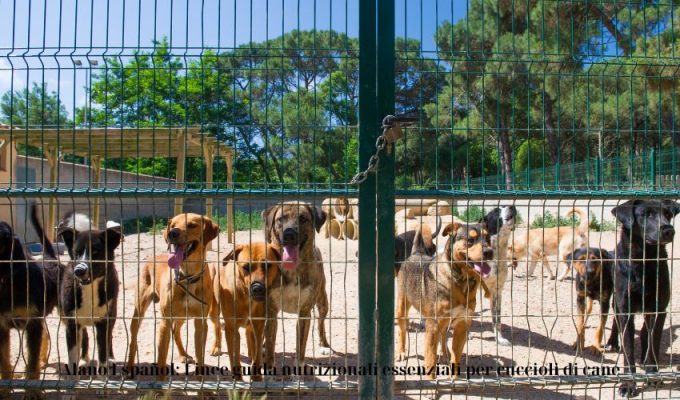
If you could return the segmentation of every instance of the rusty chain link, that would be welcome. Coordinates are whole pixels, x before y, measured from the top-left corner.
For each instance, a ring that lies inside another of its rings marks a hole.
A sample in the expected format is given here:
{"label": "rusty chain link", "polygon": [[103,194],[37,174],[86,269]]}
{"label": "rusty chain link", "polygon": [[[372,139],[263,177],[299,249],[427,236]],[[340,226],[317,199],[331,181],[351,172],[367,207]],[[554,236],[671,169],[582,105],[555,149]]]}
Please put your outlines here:
{"label": "rusty chain link", "polygon": [[350,181],[350,185],[362,184],[367,178],[370,173],[376,172],[379,164],[379,156],[388,144],[395,144],[403,135],[402,127],[409,126],[418,121],[418,119],[404,114],[399,116],[387,115],[382,122],[383,133],[376,139],[376,152],[370,157],[367,168],[363,171],[358,172]]}

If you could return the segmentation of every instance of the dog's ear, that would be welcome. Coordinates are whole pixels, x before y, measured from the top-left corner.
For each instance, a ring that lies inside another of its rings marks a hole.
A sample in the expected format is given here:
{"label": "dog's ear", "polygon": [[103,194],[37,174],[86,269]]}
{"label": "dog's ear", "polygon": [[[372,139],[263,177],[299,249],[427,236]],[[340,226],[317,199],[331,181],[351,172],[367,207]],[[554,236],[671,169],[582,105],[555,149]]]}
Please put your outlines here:
{"label": "dog's ear", "polygon": [[172,219],[169,219],[166,224],[166,228],[163,231],[162,235],[165,242],[168,243],[168,235],[170,230],[170,226],[172,221]]}
{"label": "dog's ear", "polygon": [[268,244],[266,250],[275,256],[273,257],[277,259],[277,260],[281,260],[281,254],[279,248],[270,244]]}
{"label": "dog's ear", "polygon": [[111,227],[107,229],[102,233],[104,242],[105,242],[107,247],[109,251],[114,251],[120,244],[122,236],[122,231],[120,225],[115,227]]}
{"label": "dog's ear", "polygon": [[234,248],[222,259],[223,266],[226,266],[230,260],[234,260],[239,257],[238,256],[240,252],[244,249],[246,245],[242,244],[238,244],[234,246]]}
{"label": "dog's ear", "polygon": [[663,204],[672,212],[674,216],[680,213],[680,204],[672,200],[663,200]]}
{"label": "dog's ear", "polygon": [[461,225],[460,223],[456,222],[452,222],[445,227],[443,232],[443,236],[448,236],[454,234],[457,232]]}
{"label": "dog's ear", "polygon": [[613,259],[612,255],[609,251],[604,249],[600,249],[600,259],[603,260],[609,260]]}
{"label": "dog's ear", "polygon": [[75,237],[75,232],[72,228],[66,227],[61,227],[57,232],[56,238],[61,237],[66,245],[69,255],[74,260],[73,248]]}
{"label": "dog's ear", "polygon": [[220,229],[218,225],[208,217],[202,216],[203,232],[203,244],[207,243],[213,240],[219,235]]}
{"label": "dog's ear", "polygon": [[633,227],[635,220],[635,216],[634,212],[635,208],[639,203],[639,200],[630,200],[613,208],[611,212],[619,222],[621,222],[624,227],[629,230]]}
{"label": "dog's ear", "polygon": [[314,226],[317,232],[320,232],[321,228],[325,222],[327,217],[327,213],[322,209],[318,207],[310,205],[306,205],[307,208],[311,215],[314,220]]}
{"label": "dog's ear", "polygon": [[274,205],[269,207],[262,212],[262,218],[265,224],[264,230],[265,242],[267,243],[271,243],[271,236],[274,225],[274,218],[280,205]]}

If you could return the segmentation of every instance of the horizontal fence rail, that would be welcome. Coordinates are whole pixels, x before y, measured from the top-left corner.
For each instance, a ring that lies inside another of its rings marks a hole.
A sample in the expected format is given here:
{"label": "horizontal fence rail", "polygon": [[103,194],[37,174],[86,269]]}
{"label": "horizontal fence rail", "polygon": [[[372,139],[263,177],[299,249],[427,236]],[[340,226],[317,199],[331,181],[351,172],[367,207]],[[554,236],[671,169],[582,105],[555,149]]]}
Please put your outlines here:
{"label": "horizontal fence rail", "polygon": [[680,6],[676,1],[336,0],[0,1],[0,237],[0,383],[0,396],[175,396],[201,394],[239,398],[297,396],[433,398],[460,395],[472,398],[539,396],[549,398],[678,398],[678,293],[676,216],[679,212],[678,37]]}

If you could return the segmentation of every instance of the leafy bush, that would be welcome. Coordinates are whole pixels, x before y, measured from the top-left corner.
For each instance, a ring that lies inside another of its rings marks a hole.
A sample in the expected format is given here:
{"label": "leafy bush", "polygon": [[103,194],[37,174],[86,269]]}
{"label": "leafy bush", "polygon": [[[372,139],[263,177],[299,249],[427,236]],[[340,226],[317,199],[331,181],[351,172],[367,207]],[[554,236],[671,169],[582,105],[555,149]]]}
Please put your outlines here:
{"label": "leafy bush", "polygon": [[589,230],[599,232],[610,231],[614,231],[616,228],[616,222],[613,220],[607,220],[603,219],[600,223],[597,219],[596,215],[591,211],[590,213],[590,217]]}
{"label": "leafy bush", "polygon": [[124,234],[131,234],[144,233],[148,232],[152,234],[157,234],[163,231],[167,225],[168,218],[147,216],[139,218],[123,221],[122,225]]}
{"label": "leafy bush", "polygon": [[532,228],[553,228],[559,226],[576,226],[578,223],[578,218],[574,216],[567,218],[560,216],[555,217],[551,212],[546,210],[543,216],[539,216],[535,218],[530,227]]}

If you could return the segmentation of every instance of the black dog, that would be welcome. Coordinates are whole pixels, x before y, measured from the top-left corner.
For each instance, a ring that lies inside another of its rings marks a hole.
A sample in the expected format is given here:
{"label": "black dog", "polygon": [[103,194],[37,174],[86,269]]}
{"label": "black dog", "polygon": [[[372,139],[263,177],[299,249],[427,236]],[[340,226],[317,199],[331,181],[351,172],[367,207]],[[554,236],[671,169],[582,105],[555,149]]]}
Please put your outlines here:
{"label": "black dog", "polygon": [[597,300],[600,304],[601,311],[599,324],[595,336],[595,344],[589,349],[595,354],[601,354],[604,350],[602,342],[605,327],[610,307],[611,299],[614,290],[612,273],[613,269],[613,260],[609,252],[603,249],[590,247],[577,249],[565,258],[571,265],[576,272],[575,285],[577,296],[578,317],[577,326],[577,337],[574,347],[581,352],[584,348],[585,340],[585,322],[587,315],[591,314],[593,301]]}
{"label": "black dog", "polygon": [[[410,230],[397,235],[394,240],[395,248],[395,275],[398,273],[402,264],[412,253],[413,246],[417,230]],[[437,220],[437,224],[435,232],[431,234],[431,237],[423,237],[423,242],[421,246],[424,255],[433,256],[435,255],[437,250],[436,245],[433,241],[438,235],[441,229],[442,221],[438,215]],[[425,232],[421,232],[420,235],[425,234]]]}
{"label": "black dog", "polygon": [[92,226],[87,222],[75,221],[63,224],[57,234],[63,238],[72,261],[65,270],[60,292],[61,304],[61,311],[66,327],[66,336],[69,366],[66,370],[75,375],[79,359],[88,360],[88,339],[86,327],[94,325],[96,330],[99,367],[108,367],[108,362],[113,358],[112,339],[113,328],[117,318],[117,302],[119,283],[117,272],[113,262],[115,249],[119,246],[122,234],[118,226],[101,231],[96,230],[76,231],[78,226]]}
{"label": "black dog", "polygon": [[[606,348],[614,350],[619,350],[619,330],[622,330],[624,361],[628,372],[635,373],[634,347],[634,317],[636,313],[644,313],[644,324],[640,332],[641,350],[641,361],[647,372],[657,372],[658,368],[662,330],[666,317],[666,311],[670,298],[670,280],[667,260],[668,256],[665,246],[673,241],[675,232],[671,222],[680,211],[680,204],[670,200],[632,200],[613,208],[612,213],[622,225],[621,235],[615,252],[616,264],[614,274],[614,309],[616,316]],[[625,383],[620,386],[618,391],[621,396],[635,397],[639,392],[634,383]]]}
{"label": "black dog", "polygon": [[[51,313],[57,305],[57,292],[60,269],[52,247],[45,247],[45,260],[41,262],[33,259],[29,254],[18,237],[16,237],[11,226],[5,222],[0,222],[0,294],[0,354],[0,367],[2,379],[12,379],[13,375],[10,359],[10,329],[24,330],[26,339],[26,349],[28,354],[26,368],[26,379],[39,379],[41,364],[47,361],[48,344],[45,317]],[[40,237],[46,238],[38,220],[35,204],[31,208],[31,221]]]}

